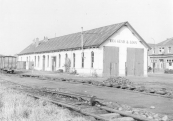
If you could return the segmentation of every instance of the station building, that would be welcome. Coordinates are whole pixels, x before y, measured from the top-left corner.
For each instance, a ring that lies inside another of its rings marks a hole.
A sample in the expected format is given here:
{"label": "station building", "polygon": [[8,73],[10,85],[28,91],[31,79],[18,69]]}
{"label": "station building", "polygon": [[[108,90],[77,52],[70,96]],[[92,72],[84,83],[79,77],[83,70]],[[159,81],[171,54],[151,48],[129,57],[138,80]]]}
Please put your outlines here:
{"label": "station building", "polygon": [[149,57],[149,66],[155,69],[156,70],[160,71],[164,71],[166,69],[173,69],[173,38],[169,38],[157,44],[151,44],[153,45],[148,44],[152,47],[151,48],[148,53]]}
{"label": "station building", "polygon": [[68,71],[72,72],[75,71],[79,74],[89,75],[91,76],[95,75],[103,77],[116,76],[147,76],[147,53],[150,48],[146,42],[142,38],[134,29],[128,22],[124,22],[90,30],[67,35],[48,39],[47,37],[40,41],[37,39],[26,48],[18,54],[18,61],[26,61],[26,69],[31,69],[47,71],[56,71],[60,69],[66,71],[66,64],[68,61],[69,67]]}

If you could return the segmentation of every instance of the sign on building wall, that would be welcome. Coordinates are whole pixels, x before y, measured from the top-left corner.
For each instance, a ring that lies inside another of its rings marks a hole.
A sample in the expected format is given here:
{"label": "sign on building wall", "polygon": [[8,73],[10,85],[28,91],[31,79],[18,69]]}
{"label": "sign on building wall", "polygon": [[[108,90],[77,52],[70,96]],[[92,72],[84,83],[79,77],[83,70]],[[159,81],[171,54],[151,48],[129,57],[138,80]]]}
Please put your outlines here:
{"label": "sign on building wall", "polygon": [[114,39],[110,39],[110,42],[115,43],[130,44],[138,44],[137,41],[131,40],[122,40],[116,39],[118,40]]}

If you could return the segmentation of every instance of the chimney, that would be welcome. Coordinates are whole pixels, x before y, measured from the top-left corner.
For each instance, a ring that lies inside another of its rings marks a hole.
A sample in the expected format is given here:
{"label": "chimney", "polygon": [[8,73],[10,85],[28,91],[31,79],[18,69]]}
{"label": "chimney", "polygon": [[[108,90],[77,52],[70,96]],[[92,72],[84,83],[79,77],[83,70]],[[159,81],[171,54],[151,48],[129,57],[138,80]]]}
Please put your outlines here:
{"label": "chimney", "polygon": [[44,42],[47,42],[48,41],[48,37],[44,36]]}
{"label": "chimney", "polygon": [[39,38],[36,38],[35,43],[36,48],[39,44]]}
{"label": "chimney", "polygon": [[33,45],[35,45],[35,38],[33,41]]}

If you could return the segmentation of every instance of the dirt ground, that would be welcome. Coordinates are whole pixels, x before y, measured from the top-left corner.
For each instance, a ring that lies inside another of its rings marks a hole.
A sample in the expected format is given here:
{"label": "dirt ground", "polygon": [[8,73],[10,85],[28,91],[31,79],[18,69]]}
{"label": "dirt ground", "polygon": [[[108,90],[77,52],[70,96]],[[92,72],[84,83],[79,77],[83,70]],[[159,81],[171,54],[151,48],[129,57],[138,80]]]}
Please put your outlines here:
{"label": "dirt ground", "polygon": [[171,90],[173,90],[173,74],[148,74],[148,77],[127,77],[129,80],[138,84],[143,85],[147,87],[154,88],[165,88]]}
{"label": "dirt ground", "polygon": [[[17,77],[1,75],[1,79],[8,80],[19,83],[25,85],[27,85],[35,87],[59,88],[74,92],[79,93],[90,95],[95,95],[96,97],[112,101],[113,102],[117,102],[121,104],[126,104],[133,107],[138,108],[140,108],[148,110],[152,112],[171,116],[173,115],[173,99],[170,99],[156,96],[146,95],[144,94],[127,91],[113,88],[103,88],[94,86],[90,86],[81,84],[73,84],[71,83],[58,81],[42,80],[30,78],[21,78]],[[146,85],[147,87],[158,88],[167,88],[172,89],[173,83],[173,75],[159,74],[151,74],[147,77],[126,77],[132,81],[141,85]],[[32,73],[36,75],[46,75],[61,78],[67,78],[83,80],[91,80],[102,81],[107,78],[96,78],[90,77],[78,76],[66,74],[62,74],[50,72],[34,71],[36,72],[25,72],[28,73]],[[154,106],[155,108],[150,109],[152,108],[149,107]]]}
{"label": "dirt ground", "polygon": [[[153,88],[157,89],[164,88],[171,90],[173,90],[173,74],[156,73],[150,73],[149,72],[148,77],[141,77],[127,76],[126,78],[130,80],[130,81],[140,85],[143,85],[149,88]],[[70,79],[85,80],[89,80],[102,81],[107,79],[108,78],[96,77],[92,77],[77,75],[68,74],[64,73],[51,72],[39,71],[27,71],[23,73],[30,74],[32,74],[30,73],[37,75],[45,75],[53,77],[63,78]]]}

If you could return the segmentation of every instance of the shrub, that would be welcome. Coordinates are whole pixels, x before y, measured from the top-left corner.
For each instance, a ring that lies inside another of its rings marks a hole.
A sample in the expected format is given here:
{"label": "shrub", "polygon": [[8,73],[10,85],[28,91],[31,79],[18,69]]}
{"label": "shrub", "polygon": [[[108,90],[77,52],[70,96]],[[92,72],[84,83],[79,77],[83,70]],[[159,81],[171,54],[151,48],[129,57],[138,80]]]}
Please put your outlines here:
{"label": "shrub", "polygon": [[164,72],[165,73],[169,74],[173,74],[173,69],[165,69]]}
{"label": "shrub", "polygon": [[63,69],[58,69],[57,72],[59,73],[63,73]]}
{"label": "shrub", "polygon": [[74,70],[69,74],[77,74],[77,72],[78,71]]}

